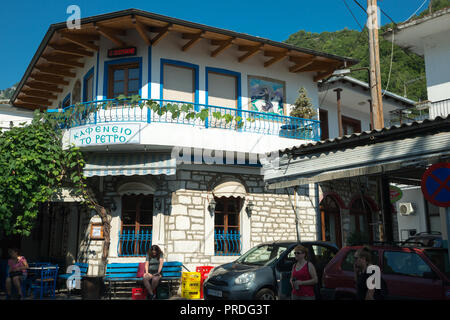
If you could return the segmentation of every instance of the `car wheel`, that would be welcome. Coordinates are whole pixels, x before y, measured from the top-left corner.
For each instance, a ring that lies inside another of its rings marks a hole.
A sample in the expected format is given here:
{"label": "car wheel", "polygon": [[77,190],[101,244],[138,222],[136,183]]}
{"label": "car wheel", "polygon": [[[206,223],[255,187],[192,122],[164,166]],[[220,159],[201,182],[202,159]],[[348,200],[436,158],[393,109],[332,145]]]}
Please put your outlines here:
{"label": "car wheel", "polygon": [[261,290],[257,292],[257,293],[255,296],[255,300],[275,300],[276,298],[274,293],[272,290],[265,288]]}

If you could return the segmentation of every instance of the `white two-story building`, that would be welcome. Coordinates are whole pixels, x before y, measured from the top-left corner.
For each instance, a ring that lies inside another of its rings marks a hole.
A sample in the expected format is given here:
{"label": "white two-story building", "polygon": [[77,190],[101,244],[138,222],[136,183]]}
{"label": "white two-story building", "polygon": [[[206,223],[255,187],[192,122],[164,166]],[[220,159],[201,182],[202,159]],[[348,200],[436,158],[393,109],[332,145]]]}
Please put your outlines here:
{"label": "white two-story building", "polygon": [[[448,35],[450,28],[450,8],[445,8],[423,17],[399,24],[394,30],[391,30],[383,36],[388,40],[393,41],[398,45],[424,57],[426,77],[429,113],[429,118],[432,119],[438,117],[446,118],[450,113],[450,60],[448,59],[450,48],[450,39]],[[404,196],[399,203],[411,203],[415,209],[413,214],[406,216],[399,216],[399,223],[404,231],[403,239],[408,236],[408,231],[417,232],[438,232],[445,233],[445,209],[437,207],[424,198],[419,184],[415,186],[411,186],[404,192]]]}
{"label": "white two-story building", "polygon": [[[261,38],[132,9],[81,19],[81,29],[68,30],[66,23],[51,25],[25,73],[11,101],[14,105],[32,109],[38,108],[64,116],[64,144],[80,146],[86,157],[85,173],[89,182],[111,210],[111,243],[108,262],[142,262],[150,244],[159,244],[169,260],[180,260],[191,270],[200,265],[215,265],[232,260],[258,243],[276,240],[316,240],[318,192],[313,185],[297,190],[271,191],[265,190],[261,162],[275,155],[266,153],[321,139],[319,119],[302,119],[289,117],[289,112],[300,87],[304,87],[315,106],[319,105],[318,81],[330,76],[335,70],[356,64],[355,60],[300,48]],[[89,273],[96,274],[103,243],[99,217],[84,209],[68,196],[60,196],[39,218],[33,236],[22,241],[22,248],[36,258],[59,257],[67,263],[82,259],[90,263]],[[138,95],[138,99],[121,99]]]}

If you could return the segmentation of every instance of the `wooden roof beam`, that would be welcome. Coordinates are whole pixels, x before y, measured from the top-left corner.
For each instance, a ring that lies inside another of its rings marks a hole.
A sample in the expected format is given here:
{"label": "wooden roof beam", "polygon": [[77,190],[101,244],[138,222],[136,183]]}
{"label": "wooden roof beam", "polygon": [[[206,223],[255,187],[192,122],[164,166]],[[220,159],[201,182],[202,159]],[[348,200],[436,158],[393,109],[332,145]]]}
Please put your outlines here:
{"label": "wooden roof beam", "polygon": [[314,59],[310,59],[312,60],[306,60],[302,63],[300,63],[290,67],[289,70],[291,72],[296,73],[300,71],[313,64],[314,63]]}
{"label": "wooden roof beam", "polygon": [[88,50],[94,51],[98,51],[99,47],[91,42],[92,41],[100,40],[98,36],[87,35],[73,34],[69,34],[61,32],[60,34],[62,38],[78,45]]}
{"label": "wooden roof beam", "polygon": [[23,96],[19,98],[19,99],[24,102],[37,104],[40,105],[47,106],[51,105],[51,102],[48,100],[43,98],[27,97],[23,97]]}
{"label": "wooden roof beam", "polygon": [[45,91],[62,93],[63,91],[64,90],[55,85],[50,85],[45,83],[35,82],[28,82],[24,85],[32,89],[35,89]]}
{"label": "wooden roof beam", "polygon": [[38,109],[42,110],[40,111],[45,111],[46,109],[46,107],[39,105],[41,104],[32,103],[28,103],[20,101],[16,101],[21,99],[17,98],[13,105],[17,107],[20,107],[33,110]]}
{"label": "wooden roof beam", "polygon": [[87,56],[91,57],[93,56],[93,52],[89,51],[83,49],[77,45],[67,44],[69,45],[64,45],[50,44],[49,46],[56,52],[78,56],[82,57]]}
{"label": "wooden roof beam", "polygon": [[58,57],[43,55],[42,58],[43,58],[49,62],[60,65],[77,68],[77,67],[82,68],[84,67],[84,63],[78,62],[70,59],[66,56],[67,57]]}
{"label": "wooden roof beam", "polygon": [[338,67],[333,67],[324,72],[318,73],[316,76],[315,75],[313,79],[316,83],[317,82],[325,78],[330,77],[337,68]]}
{"label": "wooden roof beam", "polygon": [[220,46],[211,53],[211,57],[216,57],[217,55],[225,50],[230,47],[235,39],[236,38],[229,38],[231,39],[223,40],[212,40],[211,43],[213,45],[218,45]]}
{"label": "wooden roof beam", "polygon": [[151,45],[151,40],[147,34],[146,31],[146,27],[138,20],[137,20],[135,16],[132,16],[132,22],[134,26],[134,27],[144,42],[149,46]]}
{"label": "wooden roof beam", "polygon": [[262,48],[264,44],[260,44],[256,46],[239,46],[239,50],[242,51],[247,51],[247,53],[239,57],[238,60],[239,62],[243,62],[249,58],[253,56]]}
{"label": "wooden roof beam", "polygon": [[76,74],[72,72],[70,72],[70,70],[60,68],[53,66],[46,67],[40,66],[38,66],[34,67],[43,73],[45,73],[58,76],[62,76],[66,77],[75,78],[76,76]]}
{"label": "wooden roof beam", "polygon": [[154,46],[166,36],[169,32],[169,30],[172,26],[173,25],[169,23],[168,25],[162,28],[158,28],[158,35],[151,39],[151,45]]}
{"label": "wooden roof beam", "polygon": [[205,33],[205,31],[202,31],[202,32],[195,34],[184,34],[182,35],[183,39],[190,39],[190,41],[185,44],[182,48],[182,51],[186,51],[189,49],[201,39]]}
{"label": "wooden roof beam", "polygon": [[117,38],[117,35],[123,36],[127,35],[125,30],[117,30],[102,26],[97,25],[99,24],[94,23],[94,26],[97,31],[103,36],[111,41],[116,45],[120,47],[125,47],[126,45],[125,41],[121,40],[122,39]]}
{"label": "wooden roof beam", "polygon": [[69,82],[64,80],[64,78],[47,74],[32,74],[30,77],[38,81],[47,83],[51,84],[64,85],[69,85]]}
{"label": "wooden roof beam", "polygon": [[272,58],[264,63],[264,67],[269,67],[274,64],[282,60],[288,56],[288,50],[286,50],[286,51],[278,53],[276,53],[264,52],[264,56],[268,56],[272,57]]}
{"label": "wooden roof beam", "polygon": [[50,92],[43,91],[30,89],[24,89],[20,92],[27,96],[41,98],[46,98],[52,100],[58,99],[56,98],[58,97]]}

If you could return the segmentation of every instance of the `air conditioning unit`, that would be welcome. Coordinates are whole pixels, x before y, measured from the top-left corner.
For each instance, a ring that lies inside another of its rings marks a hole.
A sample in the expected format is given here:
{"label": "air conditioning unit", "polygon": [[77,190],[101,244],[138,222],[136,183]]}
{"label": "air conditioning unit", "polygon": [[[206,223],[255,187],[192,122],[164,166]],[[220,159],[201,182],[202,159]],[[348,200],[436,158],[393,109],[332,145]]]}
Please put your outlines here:
{"label": "air conditioning unit", "polygon": [[409,203],[399,203],[399,209],[400,215],[404,216],[408,216],[413,215],[415,211],[414,208],[413,204],[408,202]]}

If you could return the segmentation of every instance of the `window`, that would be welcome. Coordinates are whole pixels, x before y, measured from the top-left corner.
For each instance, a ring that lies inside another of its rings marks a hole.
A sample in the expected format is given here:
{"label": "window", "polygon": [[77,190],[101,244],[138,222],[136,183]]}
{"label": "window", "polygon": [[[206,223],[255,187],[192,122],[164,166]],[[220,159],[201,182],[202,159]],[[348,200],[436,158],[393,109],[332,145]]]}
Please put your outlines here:
{"label": "window", "polygon": [[317,267],[322,270],[335,255],[334,251],[327,247],[319,245],[312,245],[312,250],[314,251],[316,266]]}
{"label": "window", "polygon": [[323,109],[319,109],[319,116],[321,132],[321,140],[325,140],[329,138],[329,134],[328,117],[328,111]]}
{"label": "window", "polygon": [[151,245],[153,210],[153,195],[145,196],[141,195],[137,196],[133,195],[127,195],[122,197],[122,222],[119,249],[119,256],[144,256]]}
{"label": "window", "polygon": [[287,246],[279,245],[262,245],[251,249],[236,261],[244,264],[264,266],[269,264],[280,257],[282,253],[286,251],[288,248]]}
{"label": "window", "polygon": [[74,86],[72,93],[72,104],[74,104],[74,105],[80,102],[81,102],[81,84],[80,80],[77,80]]}
{"label": "window", "polygon": [[406,252],[384,251],[384,261],[383,272],[386,274],[394,274],[408,276],[420,277],[424,277],[424,273],[428,273],[432,272],[431,268],[427,264],[420,256],[415,253],[410,252]]}
{"label": "window", "polygon": [[[341,269],[347,271],[354,271],[354,265],[355,261],[354,256],[356,252],[356,250],[350,250],[345,258],[342,262]],[[373,250],[371,251],[372,257],[372,264],[377,265],[379,265],[379,255],[377,250]]]}
{"label": "window", "polygon": [[342,247],[341,230],[341,225],[340,210],[337,203],[330,194],[324,198],[320,204],[321,219],[322,237],[322,241],[329,241],[335,243],[338,247]]}
{"label": "window", "polygon": [[94,77],[94,73],[93,72],[89,72],[84,79],[84,87],[83,102],[86,102],[93,101],[93,86],[94,82],[93,81]]}
{"label": "window", "polygon": [[132,64],[110,65],[108,71],[109,83],[108,98],[114,98],[120,95],[130,96],[139,94],[140,78],[140,71],[138,63],[132,63]]}
{"label": "window", "polygon": [[71,97],[70,92],[64,99],[62,102],[62,108],[65,108],[71,105]]}
{"label": "window", "polygon": [[188,102],[195,103],[196,84],[195,86],[196,78],[196,71],[193,67],[181,66],[164,63],[162,64],[163,70],[163,90],[162,95],[164,100],[171,100]]}
{"label": "window", "polygon": [[230,197],[231,198],[220,197],[222,198],[215,198],[216,204],[214,217],[215,223],[215,255],[239,255],[241,250],[240,231],[240,212],[242,205],[242,199]]}
{"label": "window", "polygon": [[229,74],[216,73],[216,72],[207,70],[207,76],[208,104],[213,106],[217,106],[229,108],[238,108],[238,90],[239,80],[237,75],[231,73]]}
{"label": "window", "polygon": [[360,133],[361,131],[361,121],[349,117],[343,116],[342,117],[342,123],[344,135],[350,135],[354,133]]}
{"label": "window", "polygon": [[372,241],[372,230],[370,229],[371,217],[371,212],[369,204],[365,200],[364,203],[361,199],[357,199],[359,200],[354,201],[351,207],[349,212],[350,222],[350,232],[355,233],[363,237],[362,241]]}

